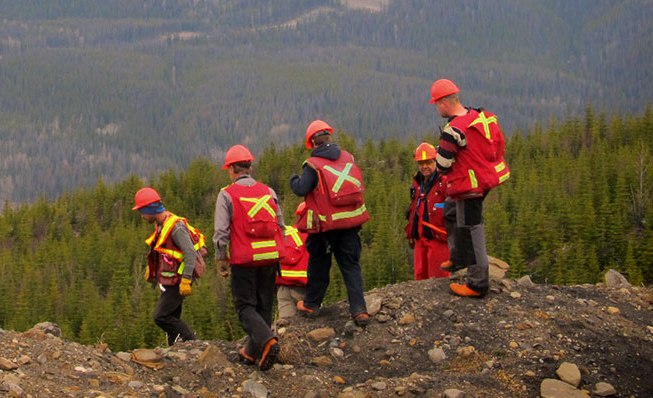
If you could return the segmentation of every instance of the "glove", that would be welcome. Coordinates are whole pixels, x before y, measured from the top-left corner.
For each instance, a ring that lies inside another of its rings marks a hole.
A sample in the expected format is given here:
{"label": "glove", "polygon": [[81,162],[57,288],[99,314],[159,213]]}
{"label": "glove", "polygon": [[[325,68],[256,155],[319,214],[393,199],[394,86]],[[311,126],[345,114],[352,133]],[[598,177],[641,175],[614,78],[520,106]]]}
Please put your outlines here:
{"label": "glove", "polygon": [[191,285],[192,281],[191,280],[186,278],[182,278],[182,279],[179,286],[179,292],[181,296],[186,297],[191,295],[192,291]]}
{"label": "glove", "polygon": [[230,268],[229,263],[225,260],[216,260],[216,265],[218,272],[223,278],[227,278],[230,274]]}

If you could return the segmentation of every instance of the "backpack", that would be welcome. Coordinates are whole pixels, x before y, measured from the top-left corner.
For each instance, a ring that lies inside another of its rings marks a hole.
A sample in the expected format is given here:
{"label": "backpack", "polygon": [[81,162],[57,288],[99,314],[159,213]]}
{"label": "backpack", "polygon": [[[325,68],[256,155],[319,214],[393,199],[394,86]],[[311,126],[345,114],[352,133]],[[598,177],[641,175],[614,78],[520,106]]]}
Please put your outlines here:
{"label": "backpack", "polygon": [[201,278],[204,273],[206,269],[206,264],[204,258],[208,253],[208,250],[205,245],[205,239],[203,234],[196,228],[192,226],[186,221],[186,225],[192,242],[196,250],[197,257],[196,258],[195,267],[193,273],[193,277],[197,279]]}

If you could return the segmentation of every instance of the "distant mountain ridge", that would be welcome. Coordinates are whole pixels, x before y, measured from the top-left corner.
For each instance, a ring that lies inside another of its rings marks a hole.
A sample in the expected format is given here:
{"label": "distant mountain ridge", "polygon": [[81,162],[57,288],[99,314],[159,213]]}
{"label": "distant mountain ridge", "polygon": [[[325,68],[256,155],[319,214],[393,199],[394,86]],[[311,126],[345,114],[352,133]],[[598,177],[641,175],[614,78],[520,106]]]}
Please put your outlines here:
{"label": "distant mountain ridge", "polygon": [[465,105],[484,106],[498,114],[507,134],[523,132],[535,124],[582,113],[587,106],[612,113],[637,112],[653,100],[653,50],[651,46],[653,5],[648,1],[539,1],[533,0],[395,1],[279,0],[272,4],[259,0],[180,0],[131,2],[120,0],[47,1],[27,0],[19,2],[5,0],[0,2],[0,136],[3,143],[0,153],[0,199],[12,202],[30,201],[41,195],[52,197],[76,187],[93,185],[100,178],[114,182],[131,173],[146,177],[166,168],[182,168],[199,155],[218,160],[227,146],[240,141],[256,151],[273,142],[281,146],[300,140],[307,122],[321,117],[360,140],[413,136],[419,139],[433,132],[442,121],[428,103],[430,82],[446,75],[460,84]]}

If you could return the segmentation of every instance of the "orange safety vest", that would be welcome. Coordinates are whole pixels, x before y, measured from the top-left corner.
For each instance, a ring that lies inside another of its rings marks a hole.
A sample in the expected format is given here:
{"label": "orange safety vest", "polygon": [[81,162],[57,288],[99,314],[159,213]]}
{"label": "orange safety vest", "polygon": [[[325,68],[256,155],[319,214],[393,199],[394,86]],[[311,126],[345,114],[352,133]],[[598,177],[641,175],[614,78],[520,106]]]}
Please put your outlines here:
{"label": "orange safety vest", "polygon": [[233,209],[233,214],[230,224],[230,239],[227,251],[227,257],[231,265],[256,266],[263,266],[277,264],[283,256],[283,238],[277,215],[278,207],[273,198],[269,187],[263,183],[257,182],[251,186],[238,185],[234,183],[223,189],[230,195]]}
{"label": "orange safety vest", "polygon": [[471,109],[466,115],[456,117],[450,121],[448,125],[457,128],[464,133],[467,141],[466,147],[462,148],[457,152],[455,162],[447,174],[448,179],[447,190],[448,195],[454,197],[481,196],[510,178],[510,170],[504,158],[505,146],[505,141],[496,115],[481,109]]}
{"label": "orange safety vest", "polygon": [[205,245],[205,239],[203,234],[198,230],[189,224],[186,218],[179,217],[168,211],[168,215],[159,231],[157,226],[151,236],[144,241],[151,249],[148,255],[148,260],[149,274],[151,279],[158,278],[158,282],[165,286],[177,285],[180,281],[185,267],[184,256],[183,252],[176,246],[173,239],[171,239],[171,233],[175,225],[179,222],[183,222],[189,232],[196,251],[200,251]]}
{"label": "orange safety vest", "polygon": [[308,193],[305,198],[306,205],[300,216],[298,223],[298,229],[303,232],[314,233],[340,229],[347,229],[359,226],[368,221],[370,217],[364,202],[363,195],[365,189],[361,171],[355,163],[352,155],[343,150],[339,158],[334,161],[319,157],[311,157],[305,163],[316,171],[318,178],[318,183],[315,189]]}
{"label": "orange safety vest", "polygon": [[276,275],[276,285],[297,286],[305,286],[307,282],[307,272],[309,256],[305,246],[305,242],[307,234],[299,232],[297,228],[293,226],[286,226],[284,234],[285,236],[285,256],[280,263],[280,275]]}

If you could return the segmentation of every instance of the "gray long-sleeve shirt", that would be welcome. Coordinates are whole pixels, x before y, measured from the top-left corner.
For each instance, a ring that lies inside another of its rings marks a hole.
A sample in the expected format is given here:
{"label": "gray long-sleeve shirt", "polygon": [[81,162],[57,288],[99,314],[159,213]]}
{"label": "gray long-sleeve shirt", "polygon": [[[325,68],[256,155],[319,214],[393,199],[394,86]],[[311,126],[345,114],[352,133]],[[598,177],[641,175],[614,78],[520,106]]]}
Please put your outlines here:
{"label": "gray long-sleeve shirt", "polygon": [[185,265],[182,277],[192,280],[192,277],[196,262],[197,254],[190,236],[190,234],[183,221],[178,221],[174,226],[171,232],[171,236],[176,246],[183,252]]}
{"label": "gray long-sleeve shirt", "polygon": [[[226,260],[226,252],[230,238],[230,226],[233,215],[233,205],[231,196],[223,188],[218,195],[216,202],[214,220],[214,228],[213,241],[215,249],[215,260]],[[277,222],[281,229],[284,230],[284,222],[281,209],[278,205],[277,195],[273,189],[269,188],[271,196],[277,205]],[[256,182],[250,175],[243,175],[237,179],[234,183],[239,185],[248,186],[253,186]]]}

